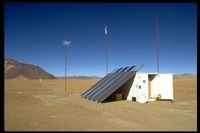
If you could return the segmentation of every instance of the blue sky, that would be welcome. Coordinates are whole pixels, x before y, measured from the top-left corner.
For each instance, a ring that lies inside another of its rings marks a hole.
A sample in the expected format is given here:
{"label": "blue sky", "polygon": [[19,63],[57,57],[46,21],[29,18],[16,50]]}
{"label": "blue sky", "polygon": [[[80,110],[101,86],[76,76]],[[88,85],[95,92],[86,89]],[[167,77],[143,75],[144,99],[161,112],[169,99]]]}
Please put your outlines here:
{"label": "blue sky", "polygon": [[[67,76],[78,75],[92,76],[92,75],[104,77],[106,74],[106,38],[104,30],[106,25],[108,33],[107,35],[108,41],[108,73],[116,68],[144,64],[144,65],[138,72],[157,72],[156,47],[156,19],[158,22],[158,45],[159,69],[160,73],[166,73],[179,74],[188,73],[197,74],[197,3],[109,3],[53,3],[49,2],[45,3],[30,3],[32,2],[22,3],[19,2],[15,3],[6,3],[4,6],[4,57],[13,59],[19,62],[31,64],[39,66],[47,72],[57,76],[65,76],[65,62],[67,70]],[[67,48],[66,63],[65,58],[66,47],[63,43],[64,40],[71,41],[71,43]]]}

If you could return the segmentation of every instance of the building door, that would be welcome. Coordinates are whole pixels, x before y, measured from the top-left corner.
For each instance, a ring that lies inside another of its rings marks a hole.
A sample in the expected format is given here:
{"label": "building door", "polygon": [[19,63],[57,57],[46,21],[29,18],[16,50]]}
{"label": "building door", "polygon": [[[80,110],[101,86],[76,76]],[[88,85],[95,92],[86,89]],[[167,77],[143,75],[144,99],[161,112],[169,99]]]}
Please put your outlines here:
{"label": "building door", "polygon": [[158,85],[159,91],[161,95],[161,99],[169,100],[173,100],[173,78],[172,74],[159,74]]}
{"label": "building door", "polygon": [[150,75],[148,77],[148,90],[149,88],[148,93],[149,91],[148,95],[148,99],[152,98],[151,97],[151,94],[152,90],[151,92],[152,88],[152,79]]}

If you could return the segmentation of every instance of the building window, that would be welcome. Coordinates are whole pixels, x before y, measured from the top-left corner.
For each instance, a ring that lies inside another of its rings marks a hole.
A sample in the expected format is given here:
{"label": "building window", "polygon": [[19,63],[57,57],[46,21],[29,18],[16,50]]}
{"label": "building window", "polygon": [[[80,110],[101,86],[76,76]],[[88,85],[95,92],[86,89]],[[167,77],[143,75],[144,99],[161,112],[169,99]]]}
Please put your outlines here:
{"label": "building window", "polygon": [[141,89],[141,85],[139,85],[139,89]]}

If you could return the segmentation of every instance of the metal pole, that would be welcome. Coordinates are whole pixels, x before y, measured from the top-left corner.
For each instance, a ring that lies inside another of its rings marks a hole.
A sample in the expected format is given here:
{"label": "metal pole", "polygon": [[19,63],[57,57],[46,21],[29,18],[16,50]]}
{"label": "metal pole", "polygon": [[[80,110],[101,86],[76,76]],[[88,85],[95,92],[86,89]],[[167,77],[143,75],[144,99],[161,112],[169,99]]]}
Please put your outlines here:
{"label": "metal pole", "polygon": [[[108,40],[107,33],[105,34],[106,36],[106,72],[108,75]],[[107,30],[107,25],[106,27],[106,32]]]}
{"label": "metal pole", "polygon": [[69,42],[65,41],[64,44],[65,45],[66,45],[65,58],[65,93],[66,91],[66,80],[67,74],[66,76],[67,70],[66,68],[67,64],[67,46],[72,42],[68,41]]}
{"label": "metal pole", "polygon": [[67,56],[67,45],[66,45],[65,58],[65,93],[66,91],[66,64],[67,58],[66,60]]}
{"label": "metal pole", "polygon": [[159,64],[158,51],[158,21],[156,19],[156,44],[157,58],[157,70],[159,74]]}

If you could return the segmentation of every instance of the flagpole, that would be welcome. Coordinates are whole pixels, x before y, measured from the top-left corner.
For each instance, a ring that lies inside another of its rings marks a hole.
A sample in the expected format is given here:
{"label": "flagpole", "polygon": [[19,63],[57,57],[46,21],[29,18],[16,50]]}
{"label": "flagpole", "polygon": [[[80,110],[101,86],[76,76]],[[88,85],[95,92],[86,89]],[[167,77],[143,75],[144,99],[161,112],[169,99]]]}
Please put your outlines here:
{"label": "flagpole", "polygon": [[66,69],[67,57],[67,45],[66,45],[65,58],[65,93],[66,91]]}
{"label": "flagpole", "polygon": [[64,45],[66,45],[65,56],[65,93],[66,91],[66,80],[67,74],[66,76],[67,70],[66,68],[67,64],[66,66],[67,62],[67,46],[72,42],[68,41],[69,42],[65,41],[64,40]]}
{"label": "flagpole", "polygon": [[105,30],[106,44],[106,74],[108,74],[108,39],[107,30],[107,26],[106,25]]}
{"label": "flagpole", "polygon": [[158,21],[156,19],[156,45],[157,59],[157,71],[159,75],[159,64],[158,51]]}

